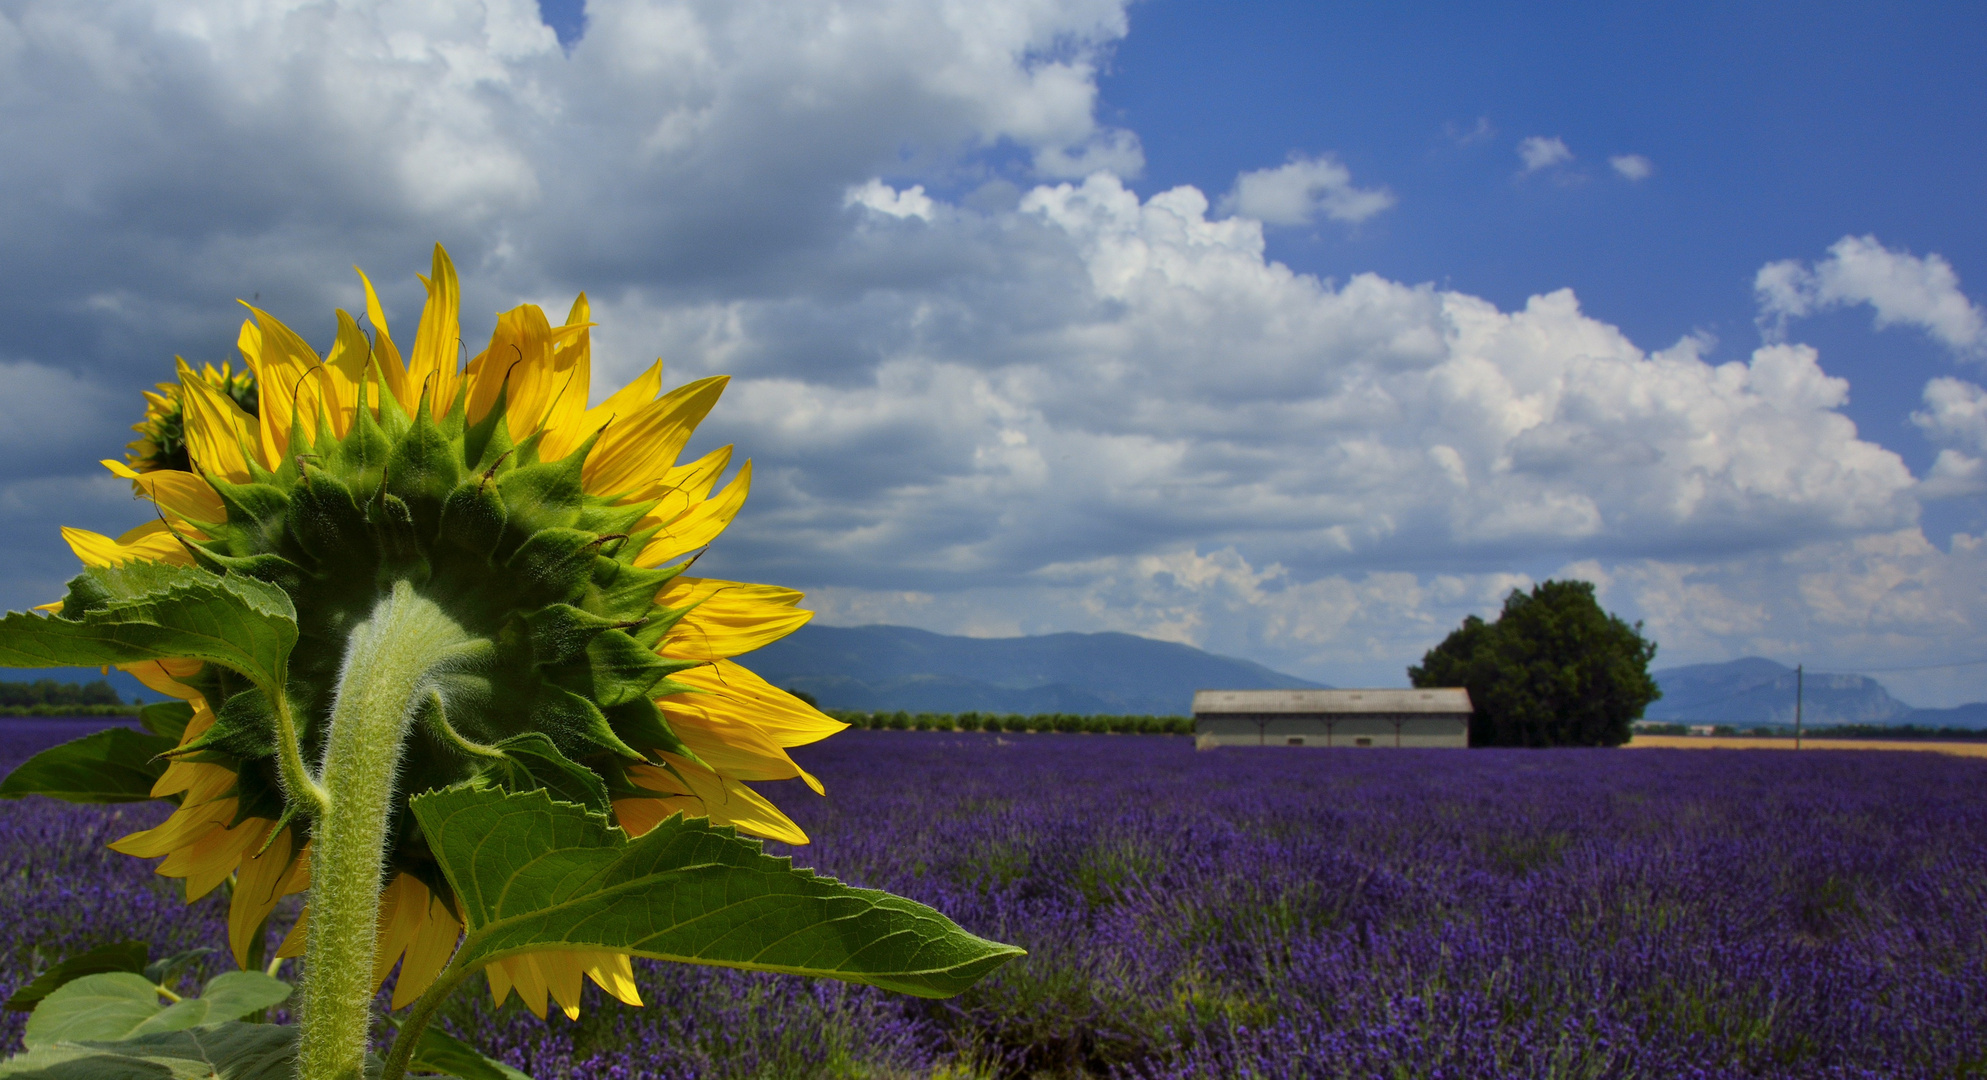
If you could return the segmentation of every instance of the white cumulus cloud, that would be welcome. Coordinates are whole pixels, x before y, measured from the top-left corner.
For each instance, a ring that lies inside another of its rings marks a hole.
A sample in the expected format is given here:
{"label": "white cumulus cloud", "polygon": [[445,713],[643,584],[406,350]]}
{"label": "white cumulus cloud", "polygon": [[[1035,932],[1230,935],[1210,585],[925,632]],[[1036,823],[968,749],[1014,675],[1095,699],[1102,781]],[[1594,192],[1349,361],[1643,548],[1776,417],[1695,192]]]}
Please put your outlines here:
{"label": "white cumulus cloud", "polygon": [[1947,377],[1930,379],[1923,391],[1925,409],[1912,413],[1911,420],[1935,443],[1944,444],[1920,487],[1921,494],[1931,499],[1987,492],[1987,406],[1987,390],[1974,383]]}
{"label": "white cumulus cloud", "polygon": [[1523,165],[1523,172],[1529,174],[1571,162],[1575,155],[1560,137],[1529,136],[1520,142],[1517,151]]}
{"label": "white cumulus cloud", "polygon": [[1828,257],[1809,266],[1796,259],[1766,264],[1756,275],[1755,288],[1763,324],[1778,331],[1789,321],[1839,306],[1865,304],[1874,308],[1877,328],[1901,324],[1918,327],[1957,353],[1978,357],[1987,346],[1987,328],[1980,309],[1961,291],[1957,272],[1937,253],[1921,257],[1883,246],[1874,236],[1845,236],[1830,247]]}
{"label": "white cumulus cloud", "polygon": [[873,179],[864,184],[849,188],[844,197],[844,206],[863,206],[882,215],[897,218],[913,217],[927,221],[931,220],[936,203],[926,195],[922,184],[899,191],[877,179]]}
{"label": "white cumulus cloud", "polygon": [[1269,225],[1294,226],[1310,225],[1321,216],[1337,221],[1357,224],[1393,206],[1397,200],[1386,188],[1357,188],[1346,167],[1329,157],[1312,158],[1293,154],[1290,161],[1279,167],[1240,173],[1232,190],[1221,199],[1220,211],[1250,217]]}
{"label": "white cumulus cloud", "polygon": [[1630,181],[1641,181],[1654,174],[1654,165],[1647,157],[1637,154],[1623,154],[1609,157],[1609,164],[1618,175]]}

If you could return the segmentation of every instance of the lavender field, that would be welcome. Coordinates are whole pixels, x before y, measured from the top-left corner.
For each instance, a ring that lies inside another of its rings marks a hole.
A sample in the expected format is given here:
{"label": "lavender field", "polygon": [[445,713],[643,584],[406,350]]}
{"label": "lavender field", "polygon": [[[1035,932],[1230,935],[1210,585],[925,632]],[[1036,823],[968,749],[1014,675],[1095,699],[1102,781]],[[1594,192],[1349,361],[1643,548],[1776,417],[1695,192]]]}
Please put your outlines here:
{"label": "lavender field", "polygon": [[[579,1022],[539,1020],[463,994],[446,1022],[537,1077],[1568,1077],[1948,1077],[1987,1074],[1987,762],[1931,754],[1635,751],[1195,751],[1184,737],[849,731],[804,755],[831,794],[822,801],[797,785],[770,793],[816,837],[799,862],[934,904],[977,933],[1026,946],[1031,954],[956,1000],[931,1003],[834,983],[637,963],[648,1008],[627,1009],[595,993]],[[216,896],[186,912],[168,884],[103,843],[159,816],[160,807],[95,808],[33,800],[0,804],[0,869],[10,917],[0,923],[0,994],[53,958],[126,936],[180,948],[221,942],[224,905]],[[0,768],[95,725],[56,721],[0,721]],[[23,1014],[5,1014],[0,1039],[18,1049]]]}

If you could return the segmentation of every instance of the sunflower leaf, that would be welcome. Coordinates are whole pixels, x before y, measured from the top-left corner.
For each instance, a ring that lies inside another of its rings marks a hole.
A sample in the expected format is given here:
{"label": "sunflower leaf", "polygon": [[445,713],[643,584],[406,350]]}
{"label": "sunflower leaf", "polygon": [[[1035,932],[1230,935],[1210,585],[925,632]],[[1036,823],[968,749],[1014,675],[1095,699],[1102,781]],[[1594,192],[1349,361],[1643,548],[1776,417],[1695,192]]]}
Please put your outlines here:
{"label": "sunflower leaf", "polygon": [[33,1010],[23,1034],[23,1043],[32,1048],[59,1042],[113,1041],[230,1022],[286,1000],[292,992],[290,985],[258,971],[230,971],[209,980],[202,994],[162,1005],[158,986],[143,975],[117,971],[78,977],[48,994]]}
{"label": "sunflower leaf", "polygon": [[4,1003],[4,1008],[14,1011],[32,1011],[40,1001],[65,984],[85,976],[110,972],[143,973],[149,950],[144,942],[133,940],[126,940],[103,946],[64,960],[40,974],[28,984],[15,991]]}
{"label": "sunflower leaf", "polygon": [[606,813],[610,808],[609,794],[599,775],[561,755],[550,738],[539,732],[527,732],[502,741],[494,747],[505,755],[491,761],[484,775],[506,790],[517,791],[545,788],[561,799],[581,804],[599,813]]}
{"label": "sunflower leaf", "polygon": [[37,794],[79,803],[112,803],[150,800],[152,788],[168,765],[157,756],[175,748],[176,740],[120,727],[106,729],[38,753],[0,780],[0,798],[15,798]]}
{"label": "sunflower leaf", "polygon": [[211,947],[198,947],[194,949],[179,952],[145,965],[141,973],[149,980],[162,985],[166,984],[166,980],[197,959],[217,951]]}
{"label": "sunflower leaf", "polygon": [[411,1064],[413,1071],[440,1074],[457,1077],[461,1080],[533,1080],[529,1075],[507,1064],[485,1056],[469,1044],[450,1035],[438,1027],[431,1025],[424,1029],[412,1056]]}
{"label": "sunflower leaf", "polygon": [[0,619],[0,667],[88,666],[176,658],[208,660],[234,670],[261,686],[283,688],[289,654],[297,639],[296,613],[288,596],[280,588],[240,575],[218,575],[198,568],[134,561],[119,566],[91,568],[71,581],[61,612],[53,617],[13,612]]}
{"label": "sunflower leaf", "polygon": [[1023,950],[975,937],[929,907],[879,891],[851,887],[763,853],[759,844],[701,819],[672,817],[633,841],[606,818],[537,790],[515,793],[464,784],[414,797],[411,806],[461,905],[468,930],[455,962],[473,968],[508,956],[546,949],[607,949],[664,960],[829,977],[933,998],[955,995]]}
{"label": "sunflower leaf", "polygon": [[73,979],[44,998],[31,1014],[22,1037],[24,1045],[32,1048],[59,1041],[116,1040],[130,1035],[139,1026],[159,1014],[163,1007],[154,983],[132,972],[107,972]]}
{"label": "sunflower leaf", "polygon": [[175,741],[183,737],[185,729],[192,717],[193,710],[187,702],[175,700],[145,706],[139,710],[140,721],[145,728],[156,735],[167,737]]}
{"label": "sunflower leaf", "polygon": [[[0,1078],[11,1080],[291,1080],[295,1077],[298,1031],[290,1026],[233,1022],[214,1026],[162,1033],[120,1041],[62,1041],[40,1046],[0,1063]],[[366,1076],[378,1076],[380,1063],[368,1057]]]}

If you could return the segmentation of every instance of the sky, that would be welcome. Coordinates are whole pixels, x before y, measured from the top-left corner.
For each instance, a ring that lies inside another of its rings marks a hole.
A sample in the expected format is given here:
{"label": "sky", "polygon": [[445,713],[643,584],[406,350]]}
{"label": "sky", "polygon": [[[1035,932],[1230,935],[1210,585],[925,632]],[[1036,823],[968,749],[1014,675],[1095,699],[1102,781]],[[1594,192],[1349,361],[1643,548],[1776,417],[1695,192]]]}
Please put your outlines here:
{"label": "sky", "polygon": [[660,356],[668,384],[725,372],[734,382],[688,452],[734,443],[755,465],[751,500],[698,572],[801,587],[825,624],[895,623],[976,636],[1111,629],[1189,643],[1337,685],[1390,685],[1468,614],[1493,614],[1511,589],[1572,576],[1659,644],[1657,667],[1758,655],[1819,670],[1870,672],[1915,706],[1987,700],[1987,621],[1987,231],[1977,200],[1986,187],[1987,11],[1961,4],[1219,4],[1164,0],[847,0],[841,3],[435,0],[395,3],[0,0],[0,316],[0,603],[16,609],[54,597],[75,569],[58,525],[118,533],[150,515],[96,459],[121,456],[145,386],[171,377],[173,359],[224,361],[250,299],[327,346],[335,308],[362,310],[356,263],[380,286],[390,325],[412,328],[432,244],[445,243],[461,271],[470,352],[503,308],[533,301],[560,315],[582,288],[593,302],[596,400]]}

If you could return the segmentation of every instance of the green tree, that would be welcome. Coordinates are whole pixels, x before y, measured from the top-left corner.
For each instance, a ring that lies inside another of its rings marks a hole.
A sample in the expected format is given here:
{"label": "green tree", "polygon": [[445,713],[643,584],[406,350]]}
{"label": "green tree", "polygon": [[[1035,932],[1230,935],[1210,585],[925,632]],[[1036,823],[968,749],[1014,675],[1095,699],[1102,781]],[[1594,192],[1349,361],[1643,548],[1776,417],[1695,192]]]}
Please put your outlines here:
{"label": "green tree", "polygon": [[1470,725],[1471,746],[1618,746],[1630,740],[1633,723],[1661,692],[1647,670],[1658,646],[1641,635],[1641,623],[1629,624],[1599,607],[1591,582],[1546,581],[1528,593],[1513,590],[1494,624],[1472,615],[1407,673],[1415,687],[1466,687],[1475,710]]}

